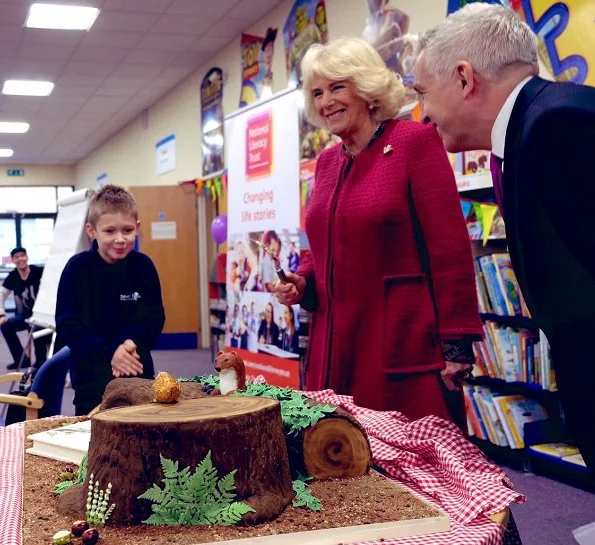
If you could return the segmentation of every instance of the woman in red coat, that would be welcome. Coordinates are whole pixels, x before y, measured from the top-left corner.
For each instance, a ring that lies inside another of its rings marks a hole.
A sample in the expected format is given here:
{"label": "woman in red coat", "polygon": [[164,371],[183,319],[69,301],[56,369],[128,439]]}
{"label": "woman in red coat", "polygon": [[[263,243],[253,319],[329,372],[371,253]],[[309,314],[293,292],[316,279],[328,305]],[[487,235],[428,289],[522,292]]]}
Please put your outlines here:
{"label": "woman in red coat", "polygon": [[403,103],[404,89],[399,77],[388,69],[376,51],[363,40],[348,37],[327,45],[313,45],[303,59],[302,68],[306,112],[310,120],[340,137],[343,143],[326,150],[318,158],[313,192],[306,216],[306,231],[311,249],[295,275],[288,274],[291,284],[276,284],[277,297],[285,304],[300,304],[313,312],[306,366],[306,389],[332,388],[335,392],[353,395],[356,404],[379,410],[398,410],[413,419],[431,414],[453,419],[446,402],[441,381],[451,390],[459,390],[459,378],[470,370],[474,360],[471,343],[481,337],[470,244],[451,167],[439,136],[433,126],[394,119]]}

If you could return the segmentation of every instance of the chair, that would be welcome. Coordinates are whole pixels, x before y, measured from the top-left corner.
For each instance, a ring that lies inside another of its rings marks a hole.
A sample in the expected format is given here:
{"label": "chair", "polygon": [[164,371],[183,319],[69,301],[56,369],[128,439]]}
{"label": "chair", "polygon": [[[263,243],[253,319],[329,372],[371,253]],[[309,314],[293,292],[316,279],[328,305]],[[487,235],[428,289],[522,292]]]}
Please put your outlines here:
{"label": "chair", "polygon": [[23,363],[26,357],[32,362],[32,353],[34,341],[45,336],[51,335],[51,337],[47,353],[48,359],[53,353],[56,337],[56,333],[54,328],[40,326],[31,318],[25,320],[30,326],[27,337],[20,360],[18,363],[17,372],[23,367]]}
{"label": "chair", "polygon": [[[37,394],[33,391],[30,391],[26,396],[11,394],[0,394],[0,403],[22,407],[25,409],[25,419],[30,420],[37,419],[39,411],[44,405],[44,400],[39,398]],[[13,383],[18,382],[20,385],[26,373],[22,372],[11,372],[0,376],[0,384],[11,382]]]}
{"label": "chair", "polygon": [[8,373],[0,376],[0,383],[19,382],[19,391],[23,395],[15,394],[0,394],[0,403],[5,403],[9,406],[24,407],[24,415],[17,410],[13,410],[10,420],[7,414],[7,423],[58,415],[61,411],[62,401],[66,376],[70,367],[70,351],[69,347],[64,347],[45,362],[35,374],[31,368],[23,372]]}

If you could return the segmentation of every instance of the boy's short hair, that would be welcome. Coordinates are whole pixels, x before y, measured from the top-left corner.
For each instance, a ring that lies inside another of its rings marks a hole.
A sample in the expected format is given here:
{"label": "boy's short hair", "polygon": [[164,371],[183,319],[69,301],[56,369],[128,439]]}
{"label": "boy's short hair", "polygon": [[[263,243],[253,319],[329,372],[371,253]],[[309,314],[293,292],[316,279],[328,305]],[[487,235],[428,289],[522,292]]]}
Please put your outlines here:
{"label": "boy's short hair", "polygon": [[134,217],[138,222],[138,210],[136,201],[131,193],[119,186],[107,184],[92,196],[89,206],[87,218],[87,222],[95,227],[101,216],[108,213],[117,213],[128,214]]}
{"label": "boy's short hair", "polygon": [[10,253],[12,259],[17,253],[22,253],[27,254],[26,248],[18,246],[20,247],[14,247],[16,248],[12,249]]}

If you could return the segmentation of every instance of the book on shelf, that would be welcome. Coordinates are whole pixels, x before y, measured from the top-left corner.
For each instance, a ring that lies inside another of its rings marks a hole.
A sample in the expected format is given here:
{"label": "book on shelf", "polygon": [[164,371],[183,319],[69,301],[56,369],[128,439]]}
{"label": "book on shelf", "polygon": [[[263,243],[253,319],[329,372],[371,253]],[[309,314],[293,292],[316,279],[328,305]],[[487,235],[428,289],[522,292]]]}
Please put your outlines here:
{"label": "book on shelf", "polygon": [[572,455],[562,457],[562,460],[569,463],[586,468],[586,464],[581,454],[577,453]]}
{"label": "book on shelf", "polygon": [[579,454],[579,450],[577,447],[563,443],[557,442],[552,443],[537,444],[529,446],[530,450],[553,457],[557,458],[561,458],[574,455]]}
{"label": "book on shelf", "polygon": [[552,390],[556,389],[549,346],[544,335],[537,332],[514,328],[487,320],[483,325],[484,333],[484,340],[474,343],[473,348],[476,360],[473,372],[473,376],[485,376],[511,382],[518,382],[537,385],[546,390]]}
{"label": "book on shelf", "polygon": [[474,150],[472,151],[467,151],[463,153],[463,174],[475,174],[479,172],[490,172],[490,151],[486,150]]}
{"label": "book on shelf", "polygon": [[79,465],[88,451],[91,434],[91,420],[84,421],[37,433],[28,436],[27,439],[33,441],[33,446],[25,450],[27,453],[60,461]]}
{"label": "book on shelf", "polygon": [[477,292],[480,312],[486,314],[495,314],[501,316],[519,316],[530,317],[520,291],[517,279],[512,267],[509,253],[494,253],[494,254],[479,256],[474,259]]}
{"label": "book on shelf", "polygon": [[468,434],[483,440],[489,441],[495,445],[517,449],[524,448],[524,423],[549,419],[547,411],[536,401],[520,395],[508,396],[499,394],[486,387],[472,386],[467,384],[462,386],[467,414]]}

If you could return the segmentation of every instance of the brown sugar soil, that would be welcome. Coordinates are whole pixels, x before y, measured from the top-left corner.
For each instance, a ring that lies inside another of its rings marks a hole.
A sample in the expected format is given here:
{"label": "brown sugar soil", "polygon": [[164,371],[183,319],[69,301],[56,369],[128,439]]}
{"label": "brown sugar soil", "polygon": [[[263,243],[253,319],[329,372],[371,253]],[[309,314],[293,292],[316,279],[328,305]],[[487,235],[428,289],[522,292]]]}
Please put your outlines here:
{"label": "brown sugar soil", "polygon": [[[424,503],[409,492],[373,471],[364,477],[314,482],[311,486],[312,492],[324,504],[321,512],[315,512],[307,509],[290,506],[276,520],[255,526],[207,527],[194,526],[174,527],[159,527],[144,525],[124,527],[107,526],[100,530],[100,545],[154,545],[164,543],[186,545],[252,537],[348,526],[435,517],[440,515],[439,511]],[[52,493],[60,474],[69,464],[25,453],[25,462],[23,530],[24,545],[50,544],[53,534],[59,530],[70,530],[73,521],[57,512],[57,497]],[[25,426],[25,436],[56,427],[65,422],[81,421],[85,418],[67,418],[48,421],[28,421]],[[73,538],[72,543],[77,545],[82,541]],[[26,447],[31,447],[31,441],[26,441]]]}

